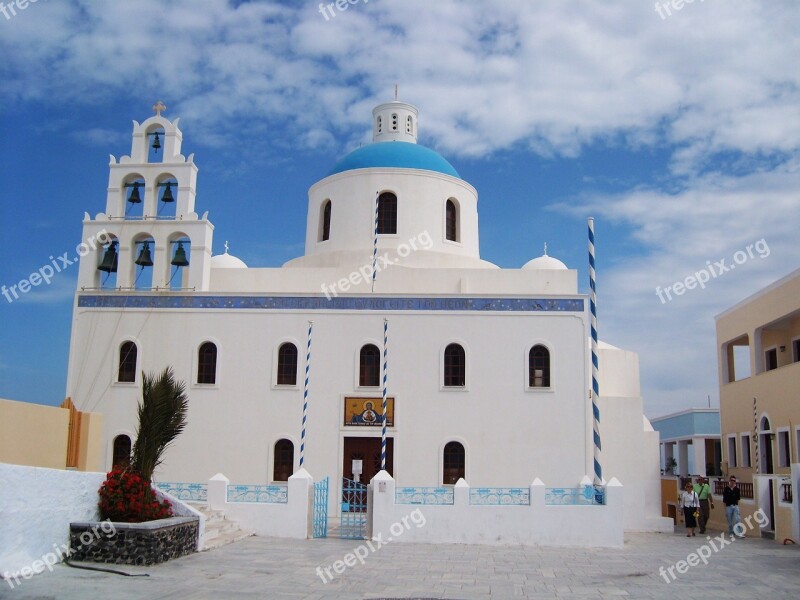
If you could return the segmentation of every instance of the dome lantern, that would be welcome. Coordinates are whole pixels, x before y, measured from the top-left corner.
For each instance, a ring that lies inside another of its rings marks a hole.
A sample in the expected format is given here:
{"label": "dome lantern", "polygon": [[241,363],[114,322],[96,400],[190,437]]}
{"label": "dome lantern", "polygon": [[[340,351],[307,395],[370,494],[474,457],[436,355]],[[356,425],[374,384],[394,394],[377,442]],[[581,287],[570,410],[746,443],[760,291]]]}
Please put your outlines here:
{"label": "dome lantern", "polygon": [[418,111],[416,107],[410,104],[395,100],[390,102],[378,105],[373,110],[373,142],[402,141],[417,144],[417,127]]}

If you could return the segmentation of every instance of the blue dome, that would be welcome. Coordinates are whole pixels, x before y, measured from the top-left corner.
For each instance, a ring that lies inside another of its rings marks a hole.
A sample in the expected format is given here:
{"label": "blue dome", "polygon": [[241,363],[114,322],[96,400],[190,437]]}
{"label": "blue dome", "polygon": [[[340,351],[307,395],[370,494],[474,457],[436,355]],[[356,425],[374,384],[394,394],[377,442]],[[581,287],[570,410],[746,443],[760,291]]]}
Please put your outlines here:
{"label": "blue dome", "polygon": [[437,172],[452,176],[460,179],[460,175],[448,161],[436,152],[426,147],[413,143],[397,141],[373,143],[353,151],[337,162],[328,174],[328,176],[347,171],[357,169],[379,167],[387,167],[417,169]]}

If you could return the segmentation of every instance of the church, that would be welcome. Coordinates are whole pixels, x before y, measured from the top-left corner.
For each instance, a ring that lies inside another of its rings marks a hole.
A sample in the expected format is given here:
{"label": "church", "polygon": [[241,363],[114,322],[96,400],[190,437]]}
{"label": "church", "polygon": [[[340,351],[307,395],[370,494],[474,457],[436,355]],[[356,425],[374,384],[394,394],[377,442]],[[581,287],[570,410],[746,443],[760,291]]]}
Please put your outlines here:
{"label": "church", "polygon": [[[214,225],[196,201],[198,167],[193,154],[183,155],[180,121],[165,118],[161,102],[143,123],[134,122],[130,155],[111,158],[105,210],[83,219],[83,239],[105,239],[81,258],[74,306],[66,393],[80,410],[102,413],[104,470],[127,457],[135,437],[142,374],[173,367],[177,379],[186,382],[189,405],[187,429],[167,451],[156,481],[204,482],[220,471],[238,485],[283,482],[302,466],[316,478],[331,477],[331,507],[337,503],[342,478],[369,481],[381,468],[381,440],[385,436],[385,469],[403,486],[453,486],[461,477],[474,486],[528,486],[536,477],[553,486],[575,487],[601,463],[603,479],[617,478],[624,487],[624,528],[630,531],[660,530],[659,441],[643,413],[637,354],[599,342],[599,396],[592,398],[591,320],[589,295],[579,293],[578,280],[585,267],[571,268],[546,252],[518,268],[501,268],[480,258],[478,192],[442,155],[418,143],[418,108],[396,100],[373,108],[372,141],[341,158],[309,191],[304,254],[280,266],[251,268],[214,239]],[[599,409],[600,458],[595,454],[593,400]]]}

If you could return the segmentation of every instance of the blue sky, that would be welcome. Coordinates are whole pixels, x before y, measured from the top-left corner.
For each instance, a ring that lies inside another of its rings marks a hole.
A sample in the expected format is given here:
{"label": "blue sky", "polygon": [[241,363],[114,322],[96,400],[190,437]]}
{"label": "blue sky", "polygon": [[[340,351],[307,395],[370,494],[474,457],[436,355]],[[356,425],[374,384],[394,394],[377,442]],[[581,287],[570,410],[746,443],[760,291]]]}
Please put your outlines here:
{"label": "blue sky", "polygon": [[[249,266],[274,267],[302,253],[308,187],[326,174],[337,158],[369,139],[372,106],[393,98],[394,84],[399,84],[399,98],[420,108],[420,142],[441,152],[478,191],[482,257],[506,268],[518,268],[548,245],[549,252],[580,272],[581,291],[587,291],[586,217],[596,217],[600,338],[639,353],[646,413],[652,417],[694,406],[718,405],[714,315],[798,267],[797,236],[800,223],[800,35],[800,6],[793,2],[693,2],[661,18],[651,2],[622,2],[361,0],[325,19],[315,2],[138,1],[134,2],[39,0],[7,18],[0,13],[0,174],[2,178],[0,284],[11,286],[81,242],[81,217],[104,210],[109,155],[129,154],[132,121],[147,119],[157,98],[167,103],[167,118],[181,117],[184,154],[194,153],[199,168],[197,208],[215,223],[214,253],[221,253],[224,240]],[[11,303],[0,295],[0,397],[50,404],[63,401],[76,270],[75,265]],[[662,304],[655,292],[742,250],[761,240],[760,252],[706,284]]]}

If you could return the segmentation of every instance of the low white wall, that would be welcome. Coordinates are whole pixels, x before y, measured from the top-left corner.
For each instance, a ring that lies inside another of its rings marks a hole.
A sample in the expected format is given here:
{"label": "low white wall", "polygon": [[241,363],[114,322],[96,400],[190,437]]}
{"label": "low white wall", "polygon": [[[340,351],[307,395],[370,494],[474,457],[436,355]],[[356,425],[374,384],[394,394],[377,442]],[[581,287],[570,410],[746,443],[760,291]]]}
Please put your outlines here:
{"label": "low white wall", "polygon": [[223,474],[217,474],[208,481],[208,504],[210,508],[223,511],[227,517],[237,521],[242,528],[253,531],[256,535],[278,537],[304,539],[309,538],[311,522],[310,518],[313,484],[312,476],[304,469],[300,469],[288,479],[288,500],[285,504],[234,502],[227,502],[227,489],[230,482]]}
{"label": "low white wall", "polygon": [[454,505],[395,504],[395,480],[383,470],[372,479],[372,539],[425,543],[511,544],[550,546],[622,547],[624,542],[623,525],[623,486],[614,478],[606,486],[606,505],[577,506],[545,504],[545,485],[538,478],[530,487],[530,506],[486,506],[469,504],[469,485],[461,479],[454,489]]}
{"label": "low white wall", "polygon": [[73,521],[98,521],[98,491],[106,477],[106,473],[97,473],[23,466],[0,463],[0,573],[8,572],[13,573],[29,567],[46,554],[53,553],[59,548],[63,554],[69,543],[69,523]]}

